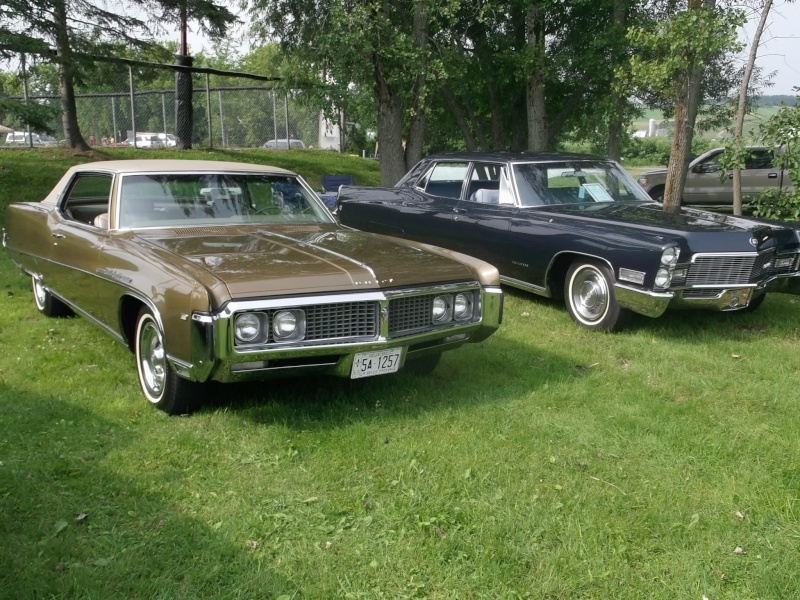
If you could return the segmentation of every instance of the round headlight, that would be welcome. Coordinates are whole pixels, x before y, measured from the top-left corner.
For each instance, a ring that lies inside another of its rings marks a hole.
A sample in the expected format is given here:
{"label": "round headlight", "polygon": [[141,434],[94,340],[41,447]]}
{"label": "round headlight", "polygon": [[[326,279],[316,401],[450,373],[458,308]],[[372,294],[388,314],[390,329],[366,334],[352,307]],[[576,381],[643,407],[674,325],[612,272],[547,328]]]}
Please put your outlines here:
{"label": "round headlight", "polygon": [[655,278],[655,286],[658,287],[665,288],[669,286],[671,279],[671,274],[669,270],[665,267],[658,268]]}
{"label": "round headlight", "polygon": [[252,342],[258,337],[261,331],[261,320],[257,314],[253,313],[242,313],[236,317],[235,321],[234,330],[236,338],[243,342]]}
{"label": "round headlight", "polygon": [[673,266],[677,263],[680,251],[679,248],[673,247],[668,247],[663,251],[661,259],[661,264],[668,266]]}
{"label": "round headlight", "polygon": [[277,311],[273,318],[273,332],[276,339],[284,339],[292,337],[296,333],[298,325],[298,320],[295,311]]}
{"label": "round headlight", "polygon": [[455,295],[454,304],[454,318],[457,320],[466,320],[472,318],[472,301],[471,294],[463,293],[459,293]]}
{"label": "round headlight", "polygon": [[446,296],[436,296],[433,301],[432,314],[433,323],[437,323],[445,321],[449,318],[450,306],[449,298]]}

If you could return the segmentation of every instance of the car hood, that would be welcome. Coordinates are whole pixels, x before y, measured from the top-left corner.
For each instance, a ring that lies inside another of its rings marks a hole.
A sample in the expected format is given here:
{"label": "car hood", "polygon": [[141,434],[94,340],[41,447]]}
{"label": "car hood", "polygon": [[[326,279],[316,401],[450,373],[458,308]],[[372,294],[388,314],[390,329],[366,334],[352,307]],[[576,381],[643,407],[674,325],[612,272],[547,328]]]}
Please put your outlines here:
{"label": "car hood", "polygon": [[677,212],[665,212],[662,205],[657,203],[594,203],[581,205],[564,205],[543,207],[536,210],[563,216],[564,220],[582,228],[585,234],[604,236],[625,236],[643,241],[653,240],[654,234],[665,240],[681,237],[691,241],[692,250],[696,252],[714,251],[720,247],[718,241],[720,233],[726,233],[727,247],[730,251],[753,251],[755,245],[759,251],[775,244],[797,244],[799,239],[797,229],[786,227],[782,224],[688,208],[684,208]]}
{"label": "car hood", "polygon": [[232,298],[237,298],[282,294],[333,292],[388,288],[474,279],[473,271],[463,263],[417,248],[366,233],[342,229],[337,226],[312,226],[279,227],[267,229],[255,226],[197,228],[189,232],[185,230],[139,232],[137,236],[145,242],[180,257],[207,271],[226,285]]}

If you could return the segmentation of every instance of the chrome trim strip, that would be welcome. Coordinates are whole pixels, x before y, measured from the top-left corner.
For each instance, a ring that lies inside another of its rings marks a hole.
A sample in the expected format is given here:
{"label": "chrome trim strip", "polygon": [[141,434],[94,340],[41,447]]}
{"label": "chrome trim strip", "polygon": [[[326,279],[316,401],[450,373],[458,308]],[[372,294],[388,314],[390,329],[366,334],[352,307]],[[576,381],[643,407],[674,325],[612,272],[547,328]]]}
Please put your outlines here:
{"label": "chrome trim strip", "polygon": [[212,319],[229,318],[234,312],[253,310],[262,310],[274,308],[286,308],[308,306],[313,305],[386,300],[386,295],[381,291],[365,292],[320,295],[314,296],[268,298],[256,300],[236,300],[228,302],[223,309],[211,317]]}
{"label": "chrome trim strip", "polygon": [[[473,281],[461,283],[432,285],[421,287],[392,290],[380,290],[338,294],[313,295],[297,297],[266,298],[255,300],[236,300],[228,302],[223,309],[209,318],[213,319],[227,318],[236,312],[252,310],[265,310],[275,308],[284,308],[299,307],[315,305],[375,301],[379,302],[402,297],[463,290],[477,290],[482,288],[478,282]],[[203,320],[203,316],[196,313],[191,317],[195,320]]]}
{"label": "chrome trim strip", "polygon": [[[701,253],[697,253],[692,255],[690,263],[694,263],[697,258],[705,258],[710,257],[714,258],[723,257],[757,257],[761,253],[753,251],[754,252],[733,252]],[[772,252],[771,249],[765,252]]]}
{"label": "chrome trim strip", "polygon": [[542,287],[510,277],[502,275],[500,275],[501,284],[502,283],[521,289],[544,295],[546,292],[546,288]]}

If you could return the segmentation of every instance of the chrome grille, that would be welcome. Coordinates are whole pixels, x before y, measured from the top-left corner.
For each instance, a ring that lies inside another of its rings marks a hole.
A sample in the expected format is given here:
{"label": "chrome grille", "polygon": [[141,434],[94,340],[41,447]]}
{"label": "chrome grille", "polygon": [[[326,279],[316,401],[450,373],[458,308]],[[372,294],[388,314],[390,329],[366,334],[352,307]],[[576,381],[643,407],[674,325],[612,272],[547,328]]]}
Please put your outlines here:
{"label": "chrome grille", "polygon": [[711,256],[698,256],[689,266],[686,278],[686,284],[690,286],[713,285],[721,286],[744,285],[757,281],[769,270],[769,266],[773,265],[774,252],[766,252],[759,255],[733,255]]}
{"label": "chrome grille", "polygon": [[[354,338],[370,338],[378,336],[379,306],[376,301],[328,304],[304,307],[306,319],[306,334],[303,340],[310,341],[329,339]],[[272,322],[272,314],[269,321]]]}
{"label": "chrome grille", "polygon": [[432,307],[435,294],[427,295],[396,298],[389,301],[389,336],[407,335],[422,330],[432,328]]}

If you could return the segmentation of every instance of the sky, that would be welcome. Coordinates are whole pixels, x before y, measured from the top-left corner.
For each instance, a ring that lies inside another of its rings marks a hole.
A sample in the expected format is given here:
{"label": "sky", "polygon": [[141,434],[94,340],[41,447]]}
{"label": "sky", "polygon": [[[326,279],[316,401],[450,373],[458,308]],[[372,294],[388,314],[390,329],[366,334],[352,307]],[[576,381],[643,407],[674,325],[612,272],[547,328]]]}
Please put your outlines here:
{"label": "sky", "polygon": [[[756,65],[766,74],[777,70],[776,76],[772,79],[773,87],[763,89],[763,95],[798,95],[791,89],[796,86],[800,88],[800,26],[800,0],[790,3],[785,0],[774,0],[767,27],[762,34]],[[747,45],[743,57],[746,58],[750,48],[750,42],[758,24],[758,17],[748,23],[741,38]]]}

